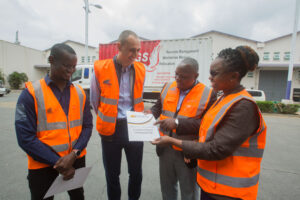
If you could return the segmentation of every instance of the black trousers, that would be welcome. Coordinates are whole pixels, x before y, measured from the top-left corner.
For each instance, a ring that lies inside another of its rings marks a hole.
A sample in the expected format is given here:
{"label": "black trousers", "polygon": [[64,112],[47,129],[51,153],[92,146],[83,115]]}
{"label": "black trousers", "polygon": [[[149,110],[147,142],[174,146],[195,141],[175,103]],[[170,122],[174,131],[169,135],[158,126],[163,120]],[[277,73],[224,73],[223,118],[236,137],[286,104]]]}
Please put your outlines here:
{"label": "black trousers", "polygon": [[121,163],[122,154],[122,150],[124,149],[128,165],[129,180],[128,185],[128,200],[138,200],[140,196],[141,192],[142,176],[142,169],[143,147],[143,142],[129,142],[128,139],[127,121],[125,120],[123,121],[117,121],[116,130],[113,136],[113,141],[107,141],[102,138],[102,154],[106,177],[107,187],[107,194],[109,200],[121,200],[121,188],[119,179]]}
{"label": "black trousers", "polygon": [[[200,200],[216,200],[210,196],[208,192],[207,194],[204,190],[201,189],[201,195]],[[238,200],[242,200],[242,199],[231,197],[225,196],[221,196],[221,195],[219,196],[224,198],[225,197],[227,199]]]}
{"label": "black trousers", "polygon": [[[31,199],[34,200],[42,200],[44,196],[50,187],[53,182],[59,174],[53,167],[46,167],[48,168],[44,168],[32,170],[28,170],[28,174],[27,178],[29,183],[29,187],[31,194]],[[84,192],[83,187],[68,191],[71,200],[84,200]],[[85,167],[85,155],[84,157],[77,159],[73,165],[74,168],[76,169],[80,168]],[[54,196],[50,197],[45,200],[53,200]]]}
{"label": "black trousers", "polygon": [[201,195],[200,200],[216,200],[214,198],[210,197],[208,193],[207,193],[203,190],[201,190]]}

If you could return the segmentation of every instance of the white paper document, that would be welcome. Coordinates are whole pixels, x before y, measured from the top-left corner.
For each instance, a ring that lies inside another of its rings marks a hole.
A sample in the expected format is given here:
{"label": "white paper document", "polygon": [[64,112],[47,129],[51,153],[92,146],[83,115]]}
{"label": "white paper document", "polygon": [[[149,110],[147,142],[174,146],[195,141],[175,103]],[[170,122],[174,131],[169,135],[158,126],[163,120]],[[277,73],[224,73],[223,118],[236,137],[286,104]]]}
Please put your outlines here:
{"label": "white paper document", "polygon": [[158,127],[153,125],[156,121],[153,115],[151,114],[145,114],[141,112],[139,112],[127,111],[127,115],[128,131],[129,141],[152,141],[155,139],[160,137],[159,130],[158,132]]}
{"label": "white paper document", "polygon": [[82,187],[87,177],[90,172],[92,167],[87,167],[83,168],[80,168],[75,170],[75,174],[73,178],[69,180],[65,181],[61,175],[57,177],[48,190],[44,197],[45,198],[52,196],[59,193],[74,189],[81,187]]}

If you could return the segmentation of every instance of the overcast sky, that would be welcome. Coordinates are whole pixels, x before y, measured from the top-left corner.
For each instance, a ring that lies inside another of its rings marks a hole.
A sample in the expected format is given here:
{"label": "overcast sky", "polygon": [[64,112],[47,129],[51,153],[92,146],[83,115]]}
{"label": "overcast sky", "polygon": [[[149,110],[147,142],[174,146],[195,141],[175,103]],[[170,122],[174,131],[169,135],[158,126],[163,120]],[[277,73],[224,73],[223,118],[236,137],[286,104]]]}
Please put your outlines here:
{"label": "overcast sky", "polygon": [[[260,41],[266,41],[292,32],[294,22],[295,0],[192,0],[89,0],[89,3],[100,4],[104,9],[98,9],[94,7],[90,7],[91,12],[89,15],[89,44],[96,47],[100,43],[107,43],[116,39],[121,31],[126,29],[130,29],[134,31],[140,36],[151,40],[158,39],[166,39],[187,38],[207,31],[214,30],[238,36]],[[0,6],[1,10],[0,15],[0,40],[5,40],[11,42],[15,42],[15,32],[19,29],[19,39],[22,45],[42,50],[49,48],[55,43],[62,42],[66,40],[72,40],[83,43],[85,42],[85,13],[83,8],[84,4],[84,0],[0,0]],[[298,31],[300,26],[299,22]]]}

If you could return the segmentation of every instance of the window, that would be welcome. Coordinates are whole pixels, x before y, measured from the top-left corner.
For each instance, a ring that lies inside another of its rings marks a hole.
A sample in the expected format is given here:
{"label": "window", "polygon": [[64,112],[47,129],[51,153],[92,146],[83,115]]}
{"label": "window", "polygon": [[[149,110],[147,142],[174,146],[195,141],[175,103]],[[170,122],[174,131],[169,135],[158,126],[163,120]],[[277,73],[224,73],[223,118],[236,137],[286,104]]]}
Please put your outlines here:
{"label": "window", "polygon": [[96,59],[96,56],[93,56],[92,59],[93,63]]}
{"label": "window", "polygon": [[280,52],[274,52],[273,59],[274,60],[280,60]]}
{"label": "window", "polygon": [[90,56],[88,56],[88,58],[87,62],[90,63]]}
{"label": "window", "polygon": [[290,52],[285,52],[284,55],[284,60],[290,60]]}
{"label": "window", "polygon": [[298,75],[297,76],[298,80],[300,80],[300,71],[298,71]]}
{"label": "window", "polygon": [[82,68],[81,68],[77,70],[73,73],[73,74],[71,78],[71,80],[72,82],[78,80],[80,80],[82,76]]}
{"label": "window", "polygon": [[248,72],[247,75],[247,77],[252,78],[254,77],[254,73],[252,72]]}
{"label": "window", "polygon": [[85,61],[85,57],[83,56],[81,56],[81,63],[84,63]]}
{"label": "window", "polygon": [[263,60],[269,60],[269,56],[271,54],[268,52],[264,52],[263,56]]}

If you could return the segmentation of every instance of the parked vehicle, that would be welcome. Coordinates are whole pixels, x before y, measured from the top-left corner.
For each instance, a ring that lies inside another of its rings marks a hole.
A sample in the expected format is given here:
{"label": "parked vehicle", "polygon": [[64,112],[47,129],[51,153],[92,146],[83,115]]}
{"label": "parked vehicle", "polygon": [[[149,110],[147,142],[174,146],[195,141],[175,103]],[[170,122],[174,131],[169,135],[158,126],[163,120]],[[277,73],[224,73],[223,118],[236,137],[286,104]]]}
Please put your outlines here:
{"label": "parked vehicle", "polygon": [[[4,96],[4,94],[7,94],[7,90],[3,85],[2,80],[0,80],[0,97]],[[8,93],[9,93],[9,92],[8,91]]]}
{"label": "parked vehicle", "polygon": [[257,101],[265,101],[266,99],[264,91],[260,90],[258,90],[246,89],[249,94]]}
{"label": "parked vehicle", "polygon": [[0,97],[4,96],[5,93],[6,95],[6,91],[4,87],[0,87]]}
{"label": "parked vehicle", "polygon": [[[163,85],[167,82],[173,81],[175,76],[175,70],[180,61],[187,57],[191,57],[197,60],[199,64],[199,75],[198,80],[207,85],[210,85],[209,78],[209,67],[212,60],[212,38],[196,38],[194,39],[162,40],[146,41],[141,41],[141,49],[138,56],[137,61],[144,63],[146,70],[146,78],[144,88],[144,99],[156,99],[159,95]],[[85,89],[88,94],[89,92],[91,75],[93,72],[93,66],[89,65],[79,65],[72,77],[72,82],[80,84]],[[99,60],[113,58],[118,52],[116,42],[111,44],[99,44]]]}
{"label": "parked vehicle", "polygon": [[85,91],[89,99],[89,95],[90,83],[93,71],[93,65],[78,65],[76,66],[76,70],[73,74],[71,78],[71,81],[74,83],[81,85],[82,87]]}

